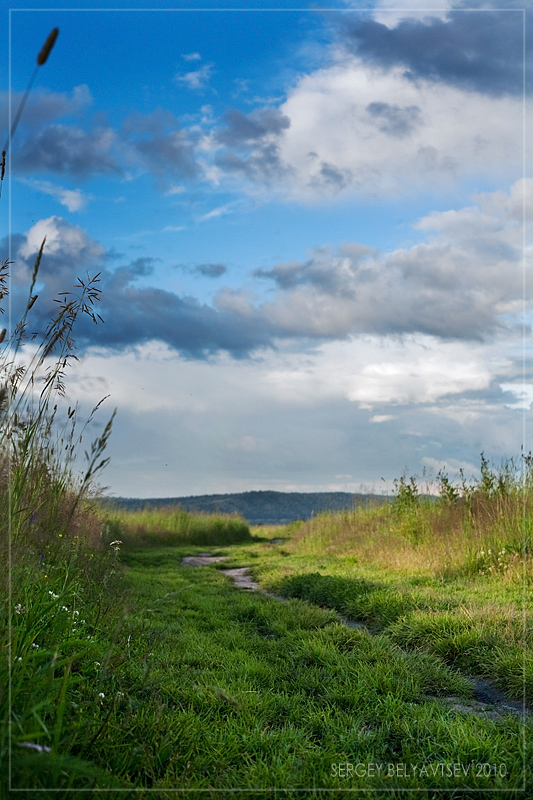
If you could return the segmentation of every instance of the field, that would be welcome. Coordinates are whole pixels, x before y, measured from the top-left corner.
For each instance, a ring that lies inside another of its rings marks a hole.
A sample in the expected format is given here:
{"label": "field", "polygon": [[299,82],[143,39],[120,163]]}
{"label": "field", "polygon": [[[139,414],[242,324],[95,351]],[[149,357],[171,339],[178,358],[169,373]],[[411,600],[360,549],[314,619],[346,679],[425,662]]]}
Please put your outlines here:
{"label": "field", "polygon": [[[415,482],[398,481],[396,499],[391,505],[319,516],[306,523],[249,530],[243,520],[202,517],[195,521],[179,510],[99,515],[97,504],[85,509],[83,519],[94,535],[83,541],[82,526],[37,547],[26,539],[24,556],[13,561],[11,610],[11,697],[3,696],[2,771],[6,785],[8,761],[8,703],[11,699],[11,786],[19,789],[62,788],[108,788],[132,789],[141,798],[146,790],[187,790],[186,795],[220,797],[240,788],[239,796],[271,796],[275,788],[288,797],[311,796],[311,789],[366,789],[365,796],[443,796],[484,796],[487,789],[502,789],[505,797],[521,796],[520,787],[531,784],[531,720],[520,711],[523,700],[533,703],[533,676],[531,652],[530,460],[525,458],[522,472],[494,471],[483,461],[480,483],[452,494],[446,479],[436,503],[418,495]],[[239,590],[221,569],[246,566],[265,593]],[[182,557],[207,552],[227,560],[201,568],[180,566]],[[98,545],[93,540],[97,524],[102,532]]]}

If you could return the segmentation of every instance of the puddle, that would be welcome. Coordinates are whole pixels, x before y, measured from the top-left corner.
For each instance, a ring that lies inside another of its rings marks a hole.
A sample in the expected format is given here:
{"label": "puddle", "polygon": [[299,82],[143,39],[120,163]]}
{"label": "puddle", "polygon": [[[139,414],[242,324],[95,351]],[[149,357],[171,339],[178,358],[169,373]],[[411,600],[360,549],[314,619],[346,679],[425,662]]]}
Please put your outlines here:
{"label": "puddle", "polygon": [[238,588],[249,590],[259,590],[259,585],[251,579],[248,567],[238,568],[219,570],[224,574],[231,578]]}
{"label": "puddle", "polygon": [[185,566],[198,567],[221,562],[227,560],[227,556],[213,556],[209,554],[203,554],[203,553],[196,556],[183,557],[180,565]]}

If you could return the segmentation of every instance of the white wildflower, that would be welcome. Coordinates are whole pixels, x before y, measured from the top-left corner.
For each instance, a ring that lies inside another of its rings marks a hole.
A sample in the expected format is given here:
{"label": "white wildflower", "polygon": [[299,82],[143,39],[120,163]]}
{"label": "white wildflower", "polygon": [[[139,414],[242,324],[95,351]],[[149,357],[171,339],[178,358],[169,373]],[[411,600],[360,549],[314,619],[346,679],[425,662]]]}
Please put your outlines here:
{"label": "white wildflower", "polygon": [[23,747],[29,749],[35,750],[38,752],[51,752],[50,748],[46,746],[42,746],[38,744],[29,742],[18,742],[18,747]]}

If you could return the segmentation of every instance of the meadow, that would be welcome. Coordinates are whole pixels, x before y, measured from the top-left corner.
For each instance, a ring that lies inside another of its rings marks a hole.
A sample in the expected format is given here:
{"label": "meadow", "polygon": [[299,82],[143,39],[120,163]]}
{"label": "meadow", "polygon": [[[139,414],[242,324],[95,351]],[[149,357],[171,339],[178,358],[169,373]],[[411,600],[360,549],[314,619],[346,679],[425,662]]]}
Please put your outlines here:
{"label": "meadow", "polygon": [[[192,515],[176,507],[127,513],[100,503],[96,483],[107,463],[105,452],[112,431],[113,413],[91,442],[91,430],[103,411],[99,403],[84,422],[64,399],[69,366],[75,359],[75,326],[81,314],[98,323],[98,275],[79,280],[74,292],[60,295],[55,316],[37,338],[28,337],[41,260],[47,256],[45,240],[35,262],[25,308],[17,324],[0,332],[0,540],[4,557],[0,566],[0,794],[31,799],[50,789],[65,799],[116,791],[117,797],[224,796],[297,798],[364,791],[363,797],[420,798],[480,798],[497,789],[503,797],[522,797],[533,791],[530,708],[533,704],[531,628],[533,461],[531,454],[494,466],[482,455],[478,481],[453,483],[443,472],[437,477],[438,497],[429,498],[414,476],[398,478],[394,502],[317,516],[307,522],[254,530],[236,516]],[[239,590],[221,570],[247,566],[262,591]],[[227,560],[205,567],[182,566],[182,557],[207,552]],[[0,263],[0,303],[6,304],[10,263]]]}

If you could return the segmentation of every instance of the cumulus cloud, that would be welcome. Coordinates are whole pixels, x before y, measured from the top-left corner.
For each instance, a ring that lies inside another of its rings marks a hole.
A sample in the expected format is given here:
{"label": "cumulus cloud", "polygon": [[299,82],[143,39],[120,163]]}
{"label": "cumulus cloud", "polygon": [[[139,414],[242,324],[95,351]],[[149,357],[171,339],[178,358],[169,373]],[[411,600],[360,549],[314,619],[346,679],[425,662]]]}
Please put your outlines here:
{"label": "cumulus cloud", "polygon": [[[346,190],[372,196],[395,195],[424,190],[431,186],[432,191],[449,187],[465,177],[483,175],[511,181],[523,172],[521,133],[523,118],[522,99],[511,94],[491,95],[474,92],[442,81],[436,92],[435,83],[422,77],[410,81],[401,67],[393,65],[388,69],[379,69],[360,56],[339,54],[333,64],[300,77],[278,110],[291,124],[275,137],[279,182],[291,197],[300,200],[328,198]],[[255,174],[259,177],[261,164],[256,164]]]}
{"label": "cumulus cloud", "polygon": [[14,149],[13,163],[17,172],[44,172],[70,176],[81,179],[100,174],[110,177],[124,178],[132,168],[147,170],[157,178],[162,189],[170,195],[182,193],[186,189],[173,181],[177,178],[195,179],[198,174],[195,151],[196,139],[181,127],[176,117],[170,112],[158,108],[149,114],[132,113],[125,118],[119,129],[115,130],[107,125],[97,125],[84,128],[74,124],[55,124],[37,127],[31,130],[24,141]]}
{"label": "cumulus cloud", "polygon": [[[522,321],[523,256],[517,203],[524,190],[531,197],[533,181],[515,184],[510,192],[479,195],[477,204],[455,211],[435,212],[417,222],[418,228],[428,232],[428,241],[384,254],[357,243],[345,243],[336,248],[319,247],[304,261],[294,261],[251,272],[259,287],[264,280],[274,284],[274,296],[261,302],[249,289],[221,287],[211,305],[160,288],[136,285],[137,278],[151,275],[155,262],[153,258],[140,258],[111,270],[111,257],[81,229],[56,216],[38,222],[23,237],[13,238],[15,256],[19,261],[17,282],[27,282],[35,256],[46,234],[47,242],[40,275],[45,285],[35,313],[49,313],[53,296],[73,283],[75,276],[90,269],[101,273],[103,296],[101,312],[107,323],[99,329],[80,327],[83,346],[96,342],[117,349],[156,339],[199,359],[222,349],[242,358],[263,347],[275,347],[279,341],[309,341],[341,340],[367,334],[390,337],[420,334],[443,340],[489,341],[495,334],[517,333]],[[220,277],[226,269],[222,263],[197,264],[195,271],[207,277]],[[393,368],[385,361],[375,372],[365,376],[367,386],[376,380],[383,386],[382,373]],[[431,375],[432,384],[440,387],[438,375]],[[458,367],[456,381],[463,374]],[[476,372],[468,366],[471,377]]]}
{"label": "cumulus cloud", "polygon": [[[480,204],[455,211],[433,213],[419,221],[416,227],[432,232],[428,242],[382,254],[359,245],[344,245],[336,249],[318,248],[306,262],[295,261],[277,265],[271,270],[255,270],[255,277],[274,281],[278,289],[274,300],[262,304],[261,313],[280,334],[340,338],[367,332],[382,335],[422,333],[443,338],[482,339],[502,330],[520,320],[522,301],[523,257],[520,228],[514,219],[515,204],[525,188],[520,180],[505,198],[498,193],[480,198]],[[526,181],[528,196],[533,190],[533,182]]]}
{"label": "cumulus cloud", "polygon": [[271,107],[263,107],[246,114],[236,109],[232,109],[225,114],[224,123],[214,134],[214,143],[219,146],[215,151],[215,165],[224,172],[262,183],[269,183],[284,176],[289,167],[281,161],[279,150],[279,141],[283,134],[290,126],[290,119],[278,109]]}
{"label": "cumulus cloud", "polygon": [[194,265],[186,264],[177,264],[175,267],[191,274],[195,274],[210,278],[218,278],[227,272],[227,268],[224,264],[218,263],[203,263]]}
{"label": "cumulus cloud", "polygon": [[420,109],[416,106],[401,107],[396,104],[392,104],[381,102],[373,102],[368,105],[366,110],[376,121],[380,131],[395,137],[403,137],[408,135],[414,131],[418,126],[420,122]]}

